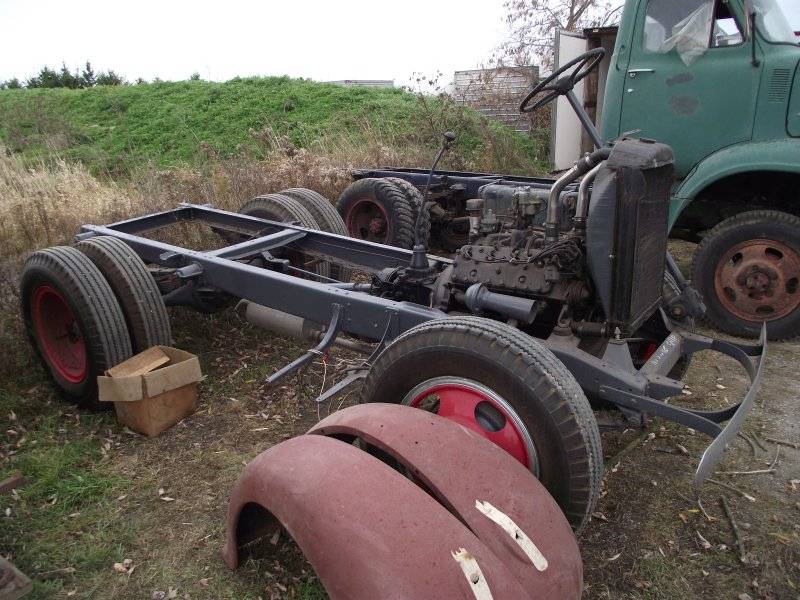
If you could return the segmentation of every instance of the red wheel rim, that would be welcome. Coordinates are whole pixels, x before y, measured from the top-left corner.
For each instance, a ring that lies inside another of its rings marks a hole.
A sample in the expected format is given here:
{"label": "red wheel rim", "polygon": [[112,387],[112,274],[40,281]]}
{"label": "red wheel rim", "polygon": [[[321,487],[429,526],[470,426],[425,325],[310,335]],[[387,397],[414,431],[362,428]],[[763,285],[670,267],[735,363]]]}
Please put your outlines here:
{"label": "red wheel rim", "polygon": [[77,320],[71,308],[61,293],[51,286],[45,284],[36,288],[33,293],[31,305],[31,317],[40,349],[46,361],[53,369],[59,377],[71,383],[79,383],[87,377],[88,367],[86,345]]}
{"label": "red wheel rim", "polygon": [[716,295],[722,305],[727,311],[744,320],[757,322],[772,321],[787,316],[800,306],[800,256],[792,249],[779,241],[763,239],[756,239],[744,242],[733,247],[722,257],[716,269],[714,283]]}
{"label": "red wheel rim", "polygon": [[347,212],[345,220],[348,232],[353,237],[384,244],[390,237],[390,221],[384,206],[368,198],[358,200],[352,204]]}
{"label": "red wheel rim", "polygon": [[492,442],[510,454],[538,476],[539,468],[536,450],[528,432],[520,418],[508,402],[490,389],[476,382],[467,379],[454,377],[441,377],[426,381],[412,389],[403,401],[404,404],[430,411],[459,424]]}

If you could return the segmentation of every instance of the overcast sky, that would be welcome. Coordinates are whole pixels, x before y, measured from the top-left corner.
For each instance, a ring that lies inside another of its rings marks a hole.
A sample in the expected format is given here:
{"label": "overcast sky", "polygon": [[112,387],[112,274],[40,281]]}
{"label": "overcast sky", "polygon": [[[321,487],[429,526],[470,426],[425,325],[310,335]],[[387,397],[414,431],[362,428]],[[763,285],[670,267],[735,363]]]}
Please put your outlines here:
{"label": "overcast sky", "polygon": [[[226,80],[236,76],[285,74],[323,81],[339,79],[394,79],[397,85],[407,85],[412,72],[432,73],[439,69],[449,78],[454,70],[473,68],[486,59],[504,36],[502,0],[399,0],[258,1],[232,0],[138,0],[130,3],[111,0],[0,0],[0,80],[29,77],[46,64],[56,68],[64,61],[72,69],[90,59],[96,70],[111,68],[131,81],[137,77],[181,80],[198,71],[204,79]],[[787,7],[794,28],[800,31],[800,0],[778,0]]]}

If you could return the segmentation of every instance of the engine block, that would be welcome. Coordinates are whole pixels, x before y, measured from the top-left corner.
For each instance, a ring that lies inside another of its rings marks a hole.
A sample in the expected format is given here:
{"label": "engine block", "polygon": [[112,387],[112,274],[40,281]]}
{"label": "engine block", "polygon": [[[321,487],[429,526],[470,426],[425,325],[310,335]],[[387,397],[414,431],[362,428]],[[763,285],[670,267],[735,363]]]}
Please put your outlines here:
{"label": "engine block", "polygon": [[459,287],[467,288],[476,283],[483,283],[491,290],[530,297],[543,298],[572,303],[582,301],[590,295],[584,283],[585,278],[576,277],[571,273],[565,274],[554,264],[538,265],[512,246],[466,245],[458,251],[453,264],[452,280]]}

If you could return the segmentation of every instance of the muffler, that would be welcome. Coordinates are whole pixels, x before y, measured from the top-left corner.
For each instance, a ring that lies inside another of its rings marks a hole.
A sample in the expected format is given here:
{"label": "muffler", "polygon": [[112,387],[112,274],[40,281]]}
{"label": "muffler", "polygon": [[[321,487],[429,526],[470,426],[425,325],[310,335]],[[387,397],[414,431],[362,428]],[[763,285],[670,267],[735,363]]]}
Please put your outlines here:
{"label": "muffler", "polygon": [[[240,318],[251,324],[289,338],[317,343],[321,340],[325,332],[325,326],[316,322],[243,299],[239,301],[235,309]],[[337,337],[335,345],[364,354],[370,354],[373,350],[372,345]]]}

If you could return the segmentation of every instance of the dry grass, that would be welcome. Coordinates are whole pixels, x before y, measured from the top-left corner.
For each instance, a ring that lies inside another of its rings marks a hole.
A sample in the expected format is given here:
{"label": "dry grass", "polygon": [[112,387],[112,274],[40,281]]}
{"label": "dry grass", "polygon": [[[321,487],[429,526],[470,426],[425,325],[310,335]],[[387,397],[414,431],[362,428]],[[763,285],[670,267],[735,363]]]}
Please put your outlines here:
{"label": "dry grass", "polygon": [[110,217],[130,213],[134,206],[133,198],[128,190],[114,184],[102,182],[90,175],[82,165],[58,160],[48,166],[43,164],[34,168],[26,168],[21,159],[0,151],[0,237],[6,258],[19,255],[34,248],[65,243],[82,222],[99,222]]}
{"label": "dry grass", "polygon": [[[294,187],[307,187],[335,200],[351,181],[350,173],[353,169],[392,165],[425,166],[431,159],[432,150],[422,135],[411,138],[376,130],[366,120],[352,133],[338,133],[320,137],[304,148],[296,147],[286,136],[279,136],[270,128],[249,133],[262,149],[258,159],[245,152],[235,159],[220,159],[210,145],[200,143],[205,159],[193,167],[160,169],[151,164],[136,167],[120,179],[98,178],[80,163],[69,162],[60,157],[56,142],[48,143],[52,155],[33,165],[0,147],[0,346],[13,349],[0,365],[0,377],[9,376],[31,360],[26,345],[18,343],[22,335],[17,296],[19,270],[28,253],[44,247],[69,243],[83,223],[101,224],[173,207],[180,202],[211,203],[221,208],[235,210],[245,201],[257,195]],[[442,168],[489,171],[534,172],[535,166],[517,152],[504,133],[481,121],[482,146],[469,153],[454,151],[443,160]],[[182,231],[181,242],[198,245],[207,241],[195,230]],[[442,120],[442,115],[430,114],[432,129]]]}

